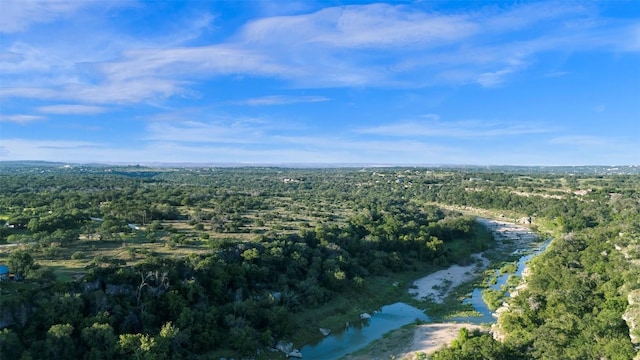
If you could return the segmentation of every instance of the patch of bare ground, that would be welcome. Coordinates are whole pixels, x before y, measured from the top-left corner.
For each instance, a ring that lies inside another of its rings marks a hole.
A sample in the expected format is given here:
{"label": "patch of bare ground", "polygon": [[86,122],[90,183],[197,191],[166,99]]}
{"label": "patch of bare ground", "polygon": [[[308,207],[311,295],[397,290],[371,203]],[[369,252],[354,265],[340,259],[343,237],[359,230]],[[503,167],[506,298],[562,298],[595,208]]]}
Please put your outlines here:
{"label": "patch of bare ground", "polygon": [[352,354],[345,356],[343,360],[386,360],[390,359],[415,360],[420,353],[429,354],[434,352],[458,338],[459,331],[463,328],[467,328],[471,331],[476,329],[487,330],[487,328],[479,325],[463,323],[431,323],[433,324],[414,325],[410,325],[386,334],[380,339],[373,342],[364,349]]}
{"label": "patch of bare ground", "polygon": [[480,275],[482,271],[488,266],[488,260],[478,254],[472,255],[478,263],[466,266],[454,265],[446,269],[438,271],[413,282],[413,288],[409,290],[411,296],[419,300],[426,300],[433,301],[437,303],[442,303],[452,290],[464,283],[472,280],[476,277]]}
{"label": "patch of bare ground", "polygon": [[453,340],[457,339],[460,329],[466,328],[471,331],[476,329],[483,330],[487,328],[479,325],[464,323],[434,323],[416,326],[415,329],[411,346],[399,359],[404,359],[411,360],[415,359],[417,354],[421,352],[428,354],[432,353],[446,345],[450,345]]}

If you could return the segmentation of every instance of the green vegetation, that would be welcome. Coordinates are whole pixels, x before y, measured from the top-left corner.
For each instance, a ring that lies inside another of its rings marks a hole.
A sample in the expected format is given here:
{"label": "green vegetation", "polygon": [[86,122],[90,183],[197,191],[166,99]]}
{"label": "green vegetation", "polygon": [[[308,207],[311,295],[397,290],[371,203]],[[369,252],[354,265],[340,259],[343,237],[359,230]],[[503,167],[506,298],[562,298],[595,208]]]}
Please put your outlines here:
{"label": "green vegetation", "polygon": [[427,357],[422,358],[433,360],[474,360],[497,359],[507,359],[511,360],[530,359],[524,353],[506,344],[493,340],[491,335],[477,330],[470,332],[467,328],[462,328],[459,333],[458,339],[454,340],[451,345]]}
{"label": "green vegetation", "polygon": [[[525,285],[498,323],[505,341],[499,343],[486,334],[466,334],[436,359],[469,358],[471,347],[487,358],[632,358],[636,351],[623,315],[634,316],[637,305],[628,305],[627,295],[640,287],[637,258],[640,235],[640,178],[636,175],[605,175],[529,172],[519,168],[500,171],[441,169],[313,169],[237,168],[154,169],[141,167],[83,167],[59,168],[40,165],[0,167],[0,261],[8,265],[16,278],[0,286],[0,358],[164,358],[251,357],[285,338],[298,346],[320,337],[317,328],[340,329],[358,314],[395,301],[411,302],[406,287],[418,276],[454,263],[467,264],[473,260],[470,255],[496,246],[490,234],[461,212],[483,210],[512,219],[531,217],[539,228],[555,237],[548,251],[533,261]],[[439,309],[430,304],[429,315],[469,311],[458,302],[471,288],[460,288]],[[489,303],[498,304],[503,302],[502,292],[485,292]],[[504,265],[499,272],[511,273],[512,263]],[[489,254],[495,260],[506,260],[502,253]]]}
{"label": "green vegetation", "polygon": [[504,291],[491,289],[483,289],[482,292],[482,299],[487,305],[490,310],[493,311],[500,307],[505,299],[505,295]]}
{"label": "green vegetation", "polygon": [[517,286],[520,284],[521,278],[518,276],[513,274],[509,276],[507,280],[507,285],[512,288]]}
{"label": "green vegetation", "polygon": [[499,271],[499,274],[504,274],[515,273],[517,270],[517,262],[510,262],[501,267]]}

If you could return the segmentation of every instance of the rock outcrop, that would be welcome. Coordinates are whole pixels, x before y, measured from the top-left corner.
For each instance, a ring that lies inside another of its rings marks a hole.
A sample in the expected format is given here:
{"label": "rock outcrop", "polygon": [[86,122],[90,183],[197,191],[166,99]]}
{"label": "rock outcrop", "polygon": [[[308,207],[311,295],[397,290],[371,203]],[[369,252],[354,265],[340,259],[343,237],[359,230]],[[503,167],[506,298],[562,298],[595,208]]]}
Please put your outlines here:
{"label": "rock outcrop", "polygon": [[367,313],[364,313],[360,314],[360,319],[364,320],[365,319],[371,319],[371,315]]}
{"label": "rock outcrop", "polygon": [[640,345],[640,289],[629,292],[627,299],[629,304],[625,312],[622,317],[625,321],[629,329],[629,335],[633,344],[637,346]]}

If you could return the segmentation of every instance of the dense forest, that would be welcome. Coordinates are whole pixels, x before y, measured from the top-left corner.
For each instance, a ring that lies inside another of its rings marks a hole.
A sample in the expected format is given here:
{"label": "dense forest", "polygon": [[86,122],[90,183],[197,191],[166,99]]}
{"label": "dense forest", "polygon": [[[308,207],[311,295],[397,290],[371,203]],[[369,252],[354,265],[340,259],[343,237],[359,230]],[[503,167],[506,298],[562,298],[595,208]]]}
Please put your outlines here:
{"label": "dense forest", "polygon": [[517,358],[630,359],[636,352],[625,317],[636,319],[639,304],[629,301],[640,287],[638,240],[640,236],[640,177],[636,174],[569,173],[562,171],[394,168],[384,169],[172,168],[25,165],[11,164],[0,168],[0,258],[13,273],[0,284],[0,359],[218,358],[224,356],[270,358],[268,350],[280,340],[307,341],[317,332],[319,319],[328,313],[340,321],[358,309],[347,309],[339,299],[372,307],[366,298],[406,293],[407,283],[381,288],[387,279],[408,278],[452,264],[471,262],[470,255],[494,247],[491,237],[484,236],[475,218],[451,209],[488,209],[514,217],[526,216],[554,234],[550,248],[531,264],[531,274],[495,327],[501,342],[486,334],[466,332],[449,348],[434,355],[436,359]]}

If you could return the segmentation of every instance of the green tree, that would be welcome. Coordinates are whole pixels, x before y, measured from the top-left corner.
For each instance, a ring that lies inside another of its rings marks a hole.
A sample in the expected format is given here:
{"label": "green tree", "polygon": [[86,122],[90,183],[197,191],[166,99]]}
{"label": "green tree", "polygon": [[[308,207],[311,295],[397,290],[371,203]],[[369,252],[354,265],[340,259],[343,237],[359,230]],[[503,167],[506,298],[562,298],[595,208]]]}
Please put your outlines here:
{"label": "green tree", "polygon": [[38,269],[39,265],[35,263],[31,255],[28,251],[24,250],[14,250],[9,256],[7,262],[10,270],[17,275],[24,277],[26,277],[34,270]]}
{"label": "green tree", "polygon": [[18,359],[23,352],[24,347],[20,340],[18,336],[12,329],[5,328],[0,331],[0,359]]}
{"label": "green tree", "polygon": [[53,359],[77,359],[76,348],[73,338],[73,333],[74,329],[72,325],[68,324],[56,324],[51,326],[47,332],[45,342],[45,346],[49,355],[53,357]]}
{"label": "green tree", "polygon": [[89,327],[82,329],[81,336],[83,343],[88,349],[84,356],[85,359],[90,360],[112,359],[114,357],[116,350],[117,338],[111,325],[107,324],[94,323]]}
{"label": "green tree", "polygon": [[142,334],[123,334],[119,336],[118,344],[119,354],[127,358],[132,358],[138,360],[153,360],[158,359],[157,346],[155,338],[151,336]]}

